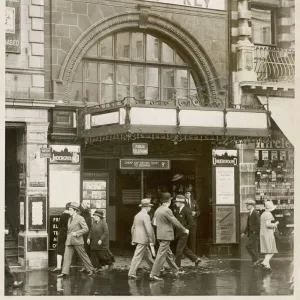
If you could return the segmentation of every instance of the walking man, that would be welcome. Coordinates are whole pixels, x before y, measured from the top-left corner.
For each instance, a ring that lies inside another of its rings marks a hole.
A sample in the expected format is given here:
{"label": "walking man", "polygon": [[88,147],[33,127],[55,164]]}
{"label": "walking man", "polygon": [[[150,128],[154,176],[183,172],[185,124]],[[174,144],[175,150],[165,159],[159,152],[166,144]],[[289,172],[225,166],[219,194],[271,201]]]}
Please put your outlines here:
{"label": "walking man", "polygon": [[171,203],[171,197],[170,193],[162,193],[160,200],[162,204],[156,211],[154,215],[154,221],[157,227],[157,238],[160,243],[156,259],[152,268],[150,275],[150,280],[162,280],[159,275],[164,264],[166,260],[177,278],[180,273],[181,273],[174,260],[174,256],[170,248],[170,242],[174,240],[174,233],[173,226],[180,231],[188,235],[189,230],[182,226],[178,220],[175,217],[169,207]]}
{"label": "walking man", "polygon": [[197,219],[200,215],[200,210],[197,201],[192,198],[192,193],[191,195],[192,190],[189,186],[185,191],[186,205],[191,211],[192,212],[192,216],[194,220],[195,225],[191,230],[188,239],[188,243],[187,241],[188,246],[194,254],[195,253],[196,253],[197,233]]}
{"label": "walking man", "polygon": [[[181,261],[183,253],[186,257],[187,257],[193,262],[195,263],[195,266],[199,266],[197,265],[202,261],[187,247],[188,235],[184,234],[180,231],[176,230],[176,238],[178,239],[176,248],[175,261],[175,262],[179,269],[181,266]],[[174,214],[181,224],[191,232],[193,228],[195,225],[192,215],[191,210],[187,207],[185,205],[185,197],[182,195],[177,195],[175,199],[175,204],[177,208]]]}
{"label": "walking man", "polygon": [[139,266],[143,259],[144,259],[152,269],[153,263],[151,258],[151,254],[149,246],[154,248],[155,238],[154,230],[153,229],[150,218],[149,213],[153,204],[151,204],[151,199],[147,198],[141,200],[141,204],[139,205],[141,208],[140,212],[136,214],[131,230],[132,236],[132,245],[137,245],[131,263],[128,275],[129,279],[137,279],[136,272]]}
{"label": "walking man", "polygon": [[249,213],[247,221],[247,225],[243,233],[242,232],[242,237],[243,237],[247,234],[248,238],[246,244],[246,248],[252,259],[252,263],[253,263],[252,267],[258,266],[259,264],[258,254],[257,253],[258,249],[258,245],[260,230],[260,216],[259,212],[255,209],[256,202],[252,199],[248,199],[246,202],[247,210],[248,208]]}
{"label": "walking man", "polygon": [[70,268],[74,251],[76,251],[83,263],[84,267],[88,272],[89,277],[94,274],[94,268],[90,260],[84,249],[84,244],[83,235],[89,231],[86,223],[83,217],[77,214],[79,210],[78,204],[72,201],[69,205],[70,217],[68,221],[68,229],[66,242],[66,246],[64,256],[64,260],[62,272],[58,277],[65,277],[69,275]]}

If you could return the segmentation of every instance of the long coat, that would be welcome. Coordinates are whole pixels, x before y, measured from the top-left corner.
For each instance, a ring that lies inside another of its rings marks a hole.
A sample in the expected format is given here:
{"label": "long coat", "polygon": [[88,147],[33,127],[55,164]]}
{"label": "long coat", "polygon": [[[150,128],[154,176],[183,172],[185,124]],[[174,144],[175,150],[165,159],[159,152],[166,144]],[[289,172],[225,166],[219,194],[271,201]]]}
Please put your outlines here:
{"label": "long coat", "polygon": [[201,216],[200,215],[200,209],[197,201],[192,198],[190,200],[190,204],[189,204],[187,199],[185,200],[186,202],[186,207],[188,207],[192,212],[196,212],[196,213],[193,217],[193,218],[195,222],[195,226],[197,226],[197,217]]}
{"label": "long coat", "polygon": [[[84,245],[83,235],[87,233],[88,233],[88,227],[83,217],[77,214],[73,215],[75,216],[69,218],[68,223],[68,229],[66,242],[66,246],[75,245]],[[77,236],[72,236],[73,231],[74,233],[75,231]]]}
{"label": "long coat", "polygon": [[66,240],[67,236],[68,226],[68,219],[70,218],[70,214],[65,212],[63,212],[60,217],[59,223],[58,226],[58,239],[57,244],[61,244],[65,245]]}
{"label": "long coat", "polygon": [[151,222],[149,214],[146,211],[142,210],[140,212],[135,215],[133,223],[131,230],[132,238],[132,243],[148,245],[150,243],[155,243],[155,236],[153,228]]}
{"label": "long coat", "polygon": [[278,253],[276,245],[275,237],[274,236],[274,231],[276,226],[275,223],[271,223],[274,219],[273,215],[268,211],[264,211],[266,212],[263,212],[260,218],[260,247],[261,253],[266,253],[270,254],[274,253]]}
{"label": "long coat", "polygon": [[173,241],[174,239],[174,231],[173,227],[174,227],[180,231],[184,232],[185,231],[185,227],[183,227],[173,214],[171,210],[166,206],[162,204],[155,212],[154,217],[157,228],[157,239],[160,240]]}
{"label": "long coat", "polygon": [[251,214],[251,216],[249,213],[247,221],[247,225],[244,231],[244,234],[248,234],[248,236],[253,233],[259,235],[260,233],[260,215],[258,211],[254,209]]}
{"label": "long coat", "polygon": [[[101,219],[100,219],[98,223],[94,222],[89,233],[88,237],[91,241],[90,246],[92,251],[93,250],[97,250],[108,249],[109,245],[109,233],[108,226],[105,220]],[[101,245],[97,245],[99,240],[103,241],[102,242]]]}
{"label": "long coat", "polygon": [[[179,221],[186,229],[190,230],[196,226],[190,209],[186,206],[184,206],[179,213],[179,208],[176,209],[174,213],[174,215]],[[176,236],[178,237],[182,235],[182,231],[180,230],[181,231],[176,230]]]}

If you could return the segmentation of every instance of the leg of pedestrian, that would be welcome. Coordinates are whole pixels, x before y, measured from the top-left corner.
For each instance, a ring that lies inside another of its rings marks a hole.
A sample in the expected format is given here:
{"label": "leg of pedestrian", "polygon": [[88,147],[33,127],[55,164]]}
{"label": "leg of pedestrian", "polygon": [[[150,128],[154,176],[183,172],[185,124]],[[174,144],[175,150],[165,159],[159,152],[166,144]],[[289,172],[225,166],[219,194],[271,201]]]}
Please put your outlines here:
{"label": "leg of pedestrian", "polygon": [[152,268],[154,263],[152,257],[151,252],[149,248],[150,247],[146,247],[144,255],[144,259],[149,266],[151,268]]}
{"label": "leg of pedestrian", "polygon": [[178,275],[179,269],[175,262],[174,255],[171,250],[172,249],[168,248],[166,259],[167,262],[175,275]]}
{"label": "leg of pedestrian", "polygon": [[84,267],[89,273],[88,275],[92,275],[95,269],[94,268],[89,258],[84,249],[84,246],[82,245],[78,245],[74,246],[75,249],[83,263]]}
{"label": "leg of pedestrian", "polygon": [[128,276],[133,278],[136,277],[136,272],[143,259],[145,252],[147,248],[147,245],[139,244],[137,244],[136,247],[133,258],[132,259],[129,271]]}
{"label": "leg of pedestrian", "polygon": [[65,275],[69,275],[70,269],[71,264],[73,255],[74,253],[74,246],[66,246],[64,256],[64,261],[63,265],[62,272],[58,277],[64,277]]}
{"label": "leg of pedestrian", "polygon": [[98,259],[97,250],[91,250],[91,261],[94,268],[96,268],[96,270],[97,272],[100,268],[99,260]]}
{"label": "leg of pedestrian", "polygon": [[251,234],[248,238],[245,246],[248,252],[251,257],[253,265],[254,266],[259,261],[258,258],[257,253],[258,243],[258,239],[257,235],[253,234]]}
{"label": "leg of pedestrian", "polygon": [[[170,241],[160,241],[160,245],[158,250],[157,255],[152,268],[150,275],[150,279],[155,278],[153,279],[160,280],[160,278],[158,277],[163,266],[166,260],[168,252],[170,245]],[[175,265],[175,262],[174,263]]]}
{"label": "leg of pedestrian", "polygon": [[175,258],[175,262],[179,269],[181,266],[181,261],[184,250],[185,247],[188,239],[188,235],[184,234],[178,239],[176,249]]}
{"label": "leg of pedestrian", "polygon": [[196,266],[198,265],[201,260],[186,246],[185,247],[183,250],[183,254],[193,262],[197,265]]}

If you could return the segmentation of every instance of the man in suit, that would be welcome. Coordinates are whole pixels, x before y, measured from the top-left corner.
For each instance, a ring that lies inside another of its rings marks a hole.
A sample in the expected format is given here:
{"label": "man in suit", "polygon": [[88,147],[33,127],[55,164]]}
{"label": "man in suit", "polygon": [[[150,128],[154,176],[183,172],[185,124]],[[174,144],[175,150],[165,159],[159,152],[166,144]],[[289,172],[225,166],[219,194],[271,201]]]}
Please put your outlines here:
{"label": "man in suit", "polygon": [[185,191],[186,206],[191,210],[193,219],[194,219],[195,226],[191,229],[188,240],[188,246],[194,254],[195,253],[196,253],[197,233],[197,220],[200,215],[200,210],[197,201],[192,198],[192,193],[191,195],[192,190],[189,186]]}
{"label": "man in suit", "polygon": [[153,263],[149,246],[154,250],[155,236],[154,231],[151,222],[150,217],[148,213],[153,205],[150,198],[146,198],[141,200],[141,204],[139,205],[141,208],[140,212],[135,215],[133,223],[131,230],[132,238],[132,245],[137,245],[131,263],[128,275],[129,279],[137,279],[136,272],[139,266],[143,259],[144,259],[152,269]]}
{"label": "man in suit", "polygon": [[66,246],[64,256],[64,260],[62,272],[58,277],[65,277],[69,275],[70,268],[73,255],[75,250],[81,259],[83,263],[84,267],[88,272],[89,277],[94,274],[94,268],[90,260],[84,249],[84,244],[83,235],[89,232],[88,227],[83,217],[77,214],[79,210],[78,204],[72,201],[69,206],[70,216],[68,223],[68,229],[67,233]]}
{"label": "man in suit", "polygon": [[157,238],[160,244],[156,258],[150,274],[150,280],[162,280],[159,275],[166,260],[177,278],[180,273],[181,273],[174,260],[173,254],[170,248],[170,242],[174,240],[174,233],[173,226],[179,231],[181,231],[186,234],[188,234],[189,230],[182,226],[178,220],[175,217],[169,207],[171,203],[171,194],[166,192],[161,194],[160,201],[162,204],[156,211],[154,215],[154,223],[157,227]]}
{"label": "man in suit", "polygon": [[[176,238],[178,239],[176,248],[175,261],[175,262],[180,269],[181,265],[181,261],[183,253],[186,257],[187,257],[193,262],[195,263],[195,266],[199,266],[197,265],[202,261],[188,248],[187,243],[188,239],[188,235],[176,230]],[[185,204],[185,197],[182,195],[177,195],[175,199],[175,204],[177,208],[174,214],[181,224],[191,232],[193,228],[195,225],[192,215],[191,211]]]}
{"label": "man in suit", "polygon": [[252,199],[248,199],[246,202],[247,210],[248,208],[249,213],[247,221],[247,225],[243,233],[242,232],[242,237],[243,237],[247,234],[248,238],[246,244],[246,248],[252,259],[253,267],[255,267],[259,265],[260,261],[259,261],[257,252],[258,250],[258,245],[260,230],[260,216],[259,212],[255,209],[256,202]]}

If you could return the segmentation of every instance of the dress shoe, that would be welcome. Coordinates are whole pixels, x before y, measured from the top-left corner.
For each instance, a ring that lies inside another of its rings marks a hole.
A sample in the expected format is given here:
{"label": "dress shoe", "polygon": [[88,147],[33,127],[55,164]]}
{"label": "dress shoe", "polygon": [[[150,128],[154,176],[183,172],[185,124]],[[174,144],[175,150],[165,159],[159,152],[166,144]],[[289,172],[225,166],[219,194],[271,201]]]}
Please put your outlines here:
{"label": "dress shoe", "polygon": [[78,271],[82,273],[87,272],[85,268],[83,268]]}
{"label": "dress shoe", "polygon": [[95,272],[91,271],[87,273],[87,276],[93,276],[95,274],[93,273]]}
{"label": "dress shoe", "polygon": [[260,262],[262,261],[259,260],[255,261],[252,265],[252,267],[257,267],[262,263]]}
{"label": "dress shoe", "polygon": [[201,261],[201,259],[199,257],[195,262],[195,267],[199,267],[198,266]]}
{"label": "dress shoe", "polygon": [[57,278],[65,278],[69,275],[62,273],[58,275],[57,274]]}
{"label": "dress shoe", "polygon": [[23,281],[18,281],[20,282],[16,281],[15,281],[12,286],[14,288],[18,288],[22,286],[23,285]]}
{"label": "dress shoe", "polygon": [[139,278],[135,275],[128,275],[128,279],[135,280]]}
{"label": "dress shoe", "polygon": [[163,279],[159,277],[152,275],[154,276],[150,275],[149,278],[150,281],[163,281]]}
{"label": "dress shoe", "polygon": [[51,272],[56,273],[57,272],[61,272],[61,269],[60,268],[56,268],[52,270],[51,271]]}
{"label": "dress shoe", "polygon": [[95,273],[100,273],[102,270],[102,268],[97,268],[95,271]]}

